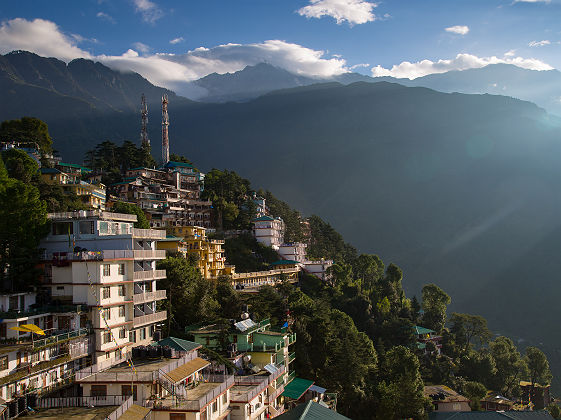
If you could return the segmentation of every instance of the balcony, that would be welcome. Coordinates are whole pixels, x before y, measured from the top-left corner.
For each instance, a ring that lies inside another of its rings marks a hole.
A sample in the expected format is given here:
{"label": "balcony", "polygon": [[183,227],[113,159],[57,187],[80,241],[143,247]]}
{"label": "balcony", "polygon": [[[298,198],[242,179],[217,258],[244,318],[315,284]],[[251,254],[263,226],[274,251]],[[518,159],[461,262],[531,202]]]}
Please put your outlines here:
{"label": "balcony", "polygon": [[133,228],[132,232],[133,238],[148,239],[154,239],[156,240],[161,239],[165,239],[166,237],[166,230],[144,229]]}
{"label": "balcony", "polygon": [[275,391],[269,394],[267,401],[268,404],[274,404],[276,400],[284,390],[284,385],[279,385],[281,386],[277,387]]}
{"label": "balcony", "polygon": [[164,250],[136,250],[131,252],[135,253],[134,254],[134,259],[164,259],[166,256],[166,251]]}
{"label": "balcony", "polygon": [[286,384],[290,383],[295,377],[297,372],[293,371],[288,374]]}
{"label": "balcony", "polygon": [[266,389],[269,383],[269,376],[237,376],[235,379],[235,386],[246,387],[238,389],[234,388],[230,391],[230,400],[233,402],[242,402],[247,403]]}
{"label": "balcony", "polygon": [[33,349],[36,350],[41,348],[48,347],[75,339],[81,337],[89,335],[92,332],[87,328],[83,328],[78,330],[63,333],[36,340],[33,341]]}
{"label": "balcony", "polygon": [[167,317],[167,311],[162,311],[154,313],[133,318],[133,327],[138,327],[149,324],[166,321]]}
{"label": "balcony", "polygon": [[144,271],[135,271],[133,275],[133,280],[135,281],[146,280],[153,280],[162,279],[166,277],[166,270],[148,270]]}
{"label": "balcony", "polygon": [[293,352],[289,354],[288,358],[288,362],[289,364],[293,362],[296,358],[296,356],[295,352]]}
{"label": "balcony", "polygon": [[150,301],[165,299],[166,297],[166,290],[157,290],[155,291],[150,292],[135,294],[133,296],[133,303],[136,304],[141,304],[147,302],[152,302]]}

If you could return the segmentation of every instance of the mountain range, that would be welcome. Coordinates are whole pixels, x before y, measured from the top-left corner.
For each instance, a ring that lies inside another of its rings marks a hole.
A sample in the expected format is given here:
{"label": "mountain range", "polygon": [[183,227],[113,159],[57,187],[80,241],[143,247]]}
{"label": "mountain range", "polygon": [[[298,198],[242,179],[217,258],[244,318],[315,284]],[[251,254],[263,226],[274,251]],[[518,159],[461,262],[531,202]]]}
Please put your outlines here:
{"label": "mountain range", "polygon": [[202,89],[202,93],[193,99],[208,102],[245,101],[275,90],[328,82],[335,82],[346,84],[362,81],[375,83],[382,81],[394,82],[405,86],[426,87],[443,92],[482,93],[509,96],[533,102],[554,114],[561,116],[561,72],[556,70],[542,71],[529,70],[508,64],[494,64],[481,68],[435,74],[413,79],[386,77],[371,77],[356,73],[346,73],[329,78],[320,79],[296,75],[286,70],[262,63],[255,66],[249,66],[235,73],[218,74],[214,73],[191,83]]}
{"label": "mountain range", "polygon": [[[557,280],[561,269],[558,253],[561,248],[561,165],[561,121],[534,104],[506,96],[438,92],[424,87],[410,87],[388,82],[323,83],[278,90],[244,102],[196,103],[151,85],[138,75],[118,73],[92,61],[80,60],[68,64],[22,52],[0,57],[0,89],[7,100],[0,102],[0,120],[30,115],[46,120],[56,147],[67,161],[81,162],[84,152],[104,140],[137,139],[141,124],[137,106],[141,92],[150,93],[152,119],[148,130],[158,157],[159,111],[152,110],[162,93],[170,95],[170,151],[188,156],[205,172],[213,167],[230,169],[251,180],[253,187],[267,188],[305,214],[317,214],[328,221],[362,252],[376,253],[386,262],[396,262],[405,272],[403,283],[409,295],[418,294],[423,284],[436,283],[452,296],[452,310],[480,314],[488,319],[492,330],[544,347],[561,378],[561,333],[556,327],[561,315],[561,283]],[[215,88],[213,95],[218,98],[221,89]],[[254,86],[262,92],[263,83]]]}

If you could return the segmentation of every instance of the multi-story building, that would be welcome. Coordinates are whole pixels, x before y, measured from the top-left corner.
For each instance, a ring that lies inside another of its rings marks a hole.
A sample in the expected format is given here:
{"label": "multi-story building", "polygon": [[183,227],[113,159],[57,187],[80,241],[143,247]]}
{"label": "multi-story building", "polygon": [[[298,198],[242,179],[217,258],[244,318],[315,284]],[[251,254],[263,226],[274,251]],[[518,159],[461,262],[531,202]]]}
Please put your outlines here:
{"label": "multi-story building", "polygon": [[93,337],[85,322],[81,308],[77,306],[52,305],[48,306],[37,306],[35,293],[17,293],[19,294],[0,295],[1,308],[0,339],[0,396],[7,404],[7,413],[10,418],[16,416],[27,408],[27,401],[55,390],[71,382],[75,370],[92,363],[90,356],[93,349]]}
{"label": "multi-story building", "polygon": [[95,363],[108,359],[120,360],[134,346],[151,343],[157,326],[167,318],[166,311],[157,310],[157,301],[167,298],[164,290],[157,290],[157,280],[165,277],[165,270],[156,270],[156,261],[165,258],[165,251],[156,250],[155,241],[165,238],[165,231],[133,228],[133,224],[136,220],[136,215],[111,213],[99,211],[79,211],[77,212],[48,214],[51,224],[51,232],[39,245],[45,250],[45,286],[52,299],[64,303],[83,305],[87,308],[87,319],[94,332],[95,340]]}
{"label": "multi-story building", "polygon": [[215,278],[221,275],[227,274],[224,252],[223,248],[224,240],[210,239],[206,236],[206,230],[204,227],[192,226],[172,226],[167,228],[167,232],[172,235],[182,238],[186,246],[187,255],[195,254],[198,258],[198,266],[204,278]]}
{"label": "multi-story building", "polygon": [[94,179],[90,179],[85,177],[92,171],[79,165],[58,162],[55,168],[48,168],[44,167],[40,169],[41,178],[44,182],[48,183],[61,185],[65,191],[73,192],[82,199],[85,204],[91,208],[96,209],[105,210],[106,204],[106,188],[104,184]]}
{"label": "multi-story building", "polygon": [[254,235],[257,241],[276,250],[283,244],[285,227],[284,221],[280,217],[275,218],[270,216],[262,216],[252,220],[254,225],[253,230]]}
{"label": "multi-story building", "polygon": [[306,252],[307,244],[299,242],[294,242],[290,243],[284,243],[279,246],[278,252],[281,257],[286,260],[290,260],[297,261],[302,263],[307,260],[307,256]]}
{"label": "multi-story building", "polygon": [[264,271],[240,273],[235,273],[235,266],[226,266],[230,269],[226,274],[231,277],[233,287],[240,292],[245,292],[254,293],[258,292],[260,287],[267,285],[268,286],[274,286],[284,281],[292,283],[298,282],[298,274],[300,271],[298,264],[290,267],[280,268]]}
{"label": "multi-story building", "polygon": [[121,200],[134,202],[145,211],[152,227],[158,227],[165,228],[175,226],[197,226],[210,227],[211,223],[210,215],[212,203],[200,199],[204,175],[196,171],[191,164],[169,161],[162,169],[136,168],[127,171],[125,180],[111,186],[116,196]]}
{"label": "multi-story building", "polygon": [[333,260],[327,260],[323,258],[319,260],[307,260],[303,262],[303,269],[310,274],[314,275],[324,281],[329,280],[330,276],[328,270],[333,264]]}

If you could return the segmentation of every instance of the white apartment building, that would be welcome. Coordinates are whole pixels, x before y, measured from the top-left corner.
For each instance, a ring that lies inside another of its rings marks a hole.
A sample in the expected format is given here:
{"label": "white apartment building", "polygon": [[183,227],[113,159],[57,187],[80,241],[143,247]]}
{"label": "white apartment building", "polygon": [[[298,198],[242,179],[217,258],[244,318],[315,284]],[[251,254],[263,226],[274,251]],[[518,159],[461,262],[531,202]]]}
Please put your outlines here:
{"label": "white apartment building", "polygon": [[253,219],[252,221],[254,225],[253,230],[254,235],[257,241],[276,250],[278,250],[281,244],[283,244],[284,240],[285,225],[283,220],[279,217],[275,218],[268,216],[264,216]]}
{"label": "white apartment building", "polygon": [[157,301],[166,298],[166,292],[156,288],[157,280],[165,277],[165,270],[156,270],[156,261],[165,258],[165,251],[156,250],[155,240],[165,238],[165,231],[133,228],[133,224],[136,220],[136,215],[111,213],[100,211],[78,211],[67,213],[56,213],[47,215],[52,223],[51,232],[41,243],[40,247],[45,249],[46,287],[50,290],[51,299],[67,303],[87,306],[89,324],[94,331],[95,343],[94,364],[109,359],[119,360],[134,346],[148,344],[153,340],[157,325],[163,322],[167,317],[166,311],[157,311]]}
{"label": "white apartment building", "polygon": [[322,280],[329,280],[329,275],[327,271],[333,264],[333,260],[328,260],[322,259],[314,261],[307,260],[303,263],[305,271],[309,273],[314,275]]}
{"label": "white apartment building", "polygon": [[291,243],[285,243],[279,246],[278,252],[283,259],[288,260],[296,261],[302,263],[307,260],[306,252],[307,244],[298,242]]}

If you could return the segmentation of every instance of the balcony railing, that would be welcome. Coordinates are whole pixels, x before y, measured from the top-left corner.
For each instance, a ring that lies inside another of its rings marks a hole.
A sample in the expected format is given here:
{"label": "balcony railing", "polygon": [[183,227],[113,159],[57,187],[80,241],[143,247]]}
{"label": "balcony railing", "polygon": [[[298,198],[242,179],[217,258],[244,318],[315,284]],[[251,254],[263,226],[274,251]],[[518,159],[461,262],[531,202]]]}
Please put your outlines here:
{"label": "balcony railing", "polygon": [[133,404],[134,403],[132,394],[128,399],[127,399],[115,410],[104,419],[107,420],[116,420],[122,416]]}
{"label": "balcony railing", "polygon": [[148,229],[143,229],[133,228],[132,232],[133,238],[159,239],[165,239],[166,237],[166,231],[164,230]]}
{"label": "balcony railing", "polygon": [[37,407],[46,409],[51,408],[79,407],[106,406],[120,406],[133,397],[128,397],[120,395],[109,395],[105,396],[70,397],[52,398],[41,398],[37,400]]}
{"label": "balcony railing", "polygon": [[284,390],[284,384],[282,384],[276,388],[274,392],[270,393],[267,399],[267,403],[270,404],[274,404],[275,401],[278,397]]}
{"label": "balcony railing", "polygon": [[156,300],[166,299],[166,290],[157,290],[155,291],[150,292],[135,294],[133,296],[133,303],[135,304],[139,304]]}
{"label": "balcony railing", "polygon": [[286,384],[290,383],[295,377],[297,372],[293,371],[288,374]]}
{"label": "balcony railing", "polygon": [[63,333],[36,340],[33,341],[33,349],[36,349],[56,344],[80,337],[89,335],[91,331],[87,328],[83,328],[78,330]]}
{"label": "balcony railing", "polygon": [[156,313],[135,317],[133,320],[133,327],[137,327],[158,322],[162,322],[166,320],[167,318],[167,311],[161,311]]}
{"label": "balcony railing", "polygon": [[135,271],[133,275],[133,280],[148,280],[161,279],[166,277],[166,270],[148,270],[144,271]]}
{"label": "balcony railing", "polygon": [[230,397],[231,401],[238,402],[244,402],[246,403],[250,401],[265,390],[269,383],[269,376],[258,377],[260,376],[239,376],[235,378],[235,385],[254,386],[250,390],[242,395],[235,395],[231,393]]}
{"label": "balcony railing", "polygon": [[288,357],[288,363],[289,363],[293,362],[296,358],[296,354],[293,352],[294,353],[290,353]]}
{"label": "balcony railing", "polygon": [[134,258],[137,259],[164,259],[166,255],[166,251],[164,250],[135,250],[134,253]]}

